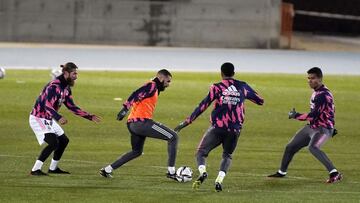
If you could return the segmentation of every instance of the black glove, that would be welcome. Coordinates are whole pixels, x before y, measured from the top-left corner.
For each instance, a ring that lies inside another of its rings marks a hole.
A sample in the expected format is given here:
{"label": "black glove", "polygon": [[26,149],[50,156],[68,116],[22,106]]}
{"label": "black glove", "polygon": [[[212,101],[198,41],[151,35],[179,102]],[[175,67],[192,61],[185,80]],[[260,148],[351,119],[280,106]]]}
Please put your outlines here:
{"label": "black glove", "polygon": [[117,115],[117,120],[121,121],[126,115],[128,111],[128,108],[127,110],[124,106],[119,112]]}
{"label": "black glove", "polygon": [[332,138],[333,137],[337,134],[338,134],[337,128],[336,130],[335,127],[332,134]]}
{"label": "black glove", "polygon": [[176,132],[180,132],[180,130],[188,125],[189,125],[189,123],[185,121],[181,122],[174,130]]}
{"label": "black glove", "polygon": [[291,119],[295,119],[299,113],[297,112],[296,111],[294,107],[288,114],[289,117],[287,118]]}

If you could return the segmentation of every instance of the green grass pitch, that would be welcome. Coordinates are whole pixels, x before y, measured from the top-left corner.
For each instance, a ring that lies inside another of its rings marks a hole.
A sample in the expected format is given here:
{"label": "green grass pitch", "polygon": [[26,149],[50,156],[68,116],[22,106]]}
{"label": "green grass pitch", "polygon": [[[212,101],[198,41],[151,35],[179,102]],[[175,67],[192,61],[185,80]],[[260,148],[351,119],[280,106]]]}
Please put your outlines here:
{"label": "green grass pitch", "polygon": [[[264,177],[278,169],[284,147],[296,131],[306,123],[287,119],[287,112],[293,107],[302,112],[308,111],[311,91],[307,84],[306,75],[237,73],[236,78],[248,82],[265,100],[265,106],[258,106],[247,100],[246,105],[246,119],[230,170],[224,181],[222,194],[214,192],[214,183],[221,158],[221,148],[212,151],[207,162],[209,178],[198,191],[192,191],[190,183],[178,183],[165,178],[167,154],[165,141],[147,139],[144,150],[144,155],[115,171],[113,179],[106,179],[98,176],[98,170],[130,149],[129,135],[124,121],[120,122],[114,119],[122,103],[130,94],[153,76],[154,72],[101,72],[79,71],[79,77],[73,90],[74,100],[82,108],[103,117],[102,123],[96,124],[75,116],[63,106],[60,111],[70,122],[63,127],[71,141],[60,163],[61,168],[71,171],[71,175],[64,176],[34,177],[28,175],[41,148],[28,124],[28,117],[37,96],[50,78],[49,71],[8,70],[6,78],[0,81],[0,202],[309,202],[360,202],[360,157],[359,153],[360,133],[360,76],[345,76],[325,75],[324,82],[334,94],[336,105],[336,124],[339,134],[324,145],[323,149],[338,168],[344,175],[344,181],[330,185],[324,183],[327,177],[327,171],[305,148],[296,155],[289,168],[288,177],[280,180],[269,180]],[[172,128],[189,115],[207,93],[210,85],[220,80],[220,75],[215,73],[186,73],[174,72],[171,86],[160,95],[154,119]],[[177,166],[188,165],[197,173],[194,154],[199,141],[209,125],[210,108],[191,125],[181,131],[178,151]],[[47,171],[51,156],[44,164],[43,170]],[[113,99],[122,97],[123,101],[117,101]]]}

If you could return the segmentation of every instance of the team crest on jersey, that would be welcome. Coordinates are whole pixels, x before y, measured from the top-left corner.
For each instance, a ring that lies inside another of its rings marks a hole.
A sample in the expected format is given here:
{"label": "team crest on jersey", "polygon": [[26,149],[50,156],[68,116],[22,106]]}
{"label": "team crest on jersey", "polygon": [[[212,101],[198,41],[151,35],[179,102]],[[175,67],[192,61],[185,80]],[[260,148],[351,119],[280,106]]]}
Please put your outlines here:
{"label": "team crest on jersey", "polygon": [[59,108],[65,100],[65,98],[69,93],[70,92],[66,89],[65,88],[64,92],[61,92],[59,101],[58,102]]}
{"label": "team crest on jersey", "polygon": [[315,105],[314,100],[316,95],[317,94],[313,93],[310,99],[310,109],[314,109]]}

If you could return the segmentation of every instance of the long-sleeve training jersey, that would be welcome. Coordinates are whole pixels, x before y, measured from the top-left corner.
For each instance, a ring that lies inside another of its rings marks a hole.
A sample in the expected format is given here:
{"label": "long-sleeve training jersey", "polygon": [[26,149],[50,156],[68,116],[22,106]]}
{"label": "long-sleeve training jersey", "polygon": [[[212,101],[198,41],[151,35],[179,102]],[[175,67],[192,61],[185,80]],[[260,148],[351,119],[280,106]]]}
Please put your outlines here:
{"label": "long-sleeve training jersey", "polygon": [[212,85],[208,94],[201,102],[198,106],[193,112],[186,120],[189,123],[193,122],[201,113],[205,111],[212,102],[215,101],[213,110],[211,114],[210,121],[212,125],[217,128],[223,128],[229,131],[238,132],[242,127],[244,121],[245,111],[244,105],[245,99],[247,99],[259,105],[263,105],[264,101],[247,83],[233,79],[225,79],[220,82]]}
{"label": "long-sleeve training jersey", "polygon": [[158,85],[160,85],[160,81],[156,78],[152,81],[148,82],[138,89],[131,94],[127,100],[123,103],[124,108],[129,109],[131,108],[131,111],[128,117],[128,122],[142,121],[145,119],[152,119],[153,115],[157,102],[159,93],[158,89]]}
{"label": "long-sleeve training jersey", "polygon": [[299,114],[295,117],[297,120],[305,121],[306,120],[310,122],[310,127],[314,129],[315,128],[322,127],[330,129],[334,128],[335,122],[335,109],[334,100],[333,96],[330,91],[326,86],[322,85],[322,86],[313,92],[310,101],[310,111],[309,113]]}
{"label": "long-sleeve training jersey", "polygon": [[74,103],[70,87],[67,83],[63,75],[60,76],[53,80],[48,83],[44,88],[37,99],[35,103],[34,107],[31,112],[31,115],[41,118],[44,118],[49,120],[54,119],[58,121],[62,116],[58,112],[62,104],[62,103],[71,111],[75,114],[90,120],[92,119],[92,115],[82,110],[77,106]]}

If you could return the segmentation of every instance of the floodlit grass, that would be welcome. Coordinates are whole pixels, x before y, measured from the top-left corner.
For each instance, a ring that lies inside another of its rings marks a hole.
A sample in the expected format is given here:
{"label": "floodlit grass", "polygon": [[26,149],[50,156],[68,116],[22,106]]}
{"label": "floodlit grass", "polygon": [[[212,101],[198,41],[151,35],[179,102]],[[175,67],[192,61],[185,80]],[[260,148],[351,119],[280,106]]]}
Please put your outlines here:
{"label": "floodlit grass", "polygon": [[[155,74],[151,72],[93,72],[79,71],[79,78],[73,92],[75,102],[84,109],[103,117],[102,123],[96,124],[73,115],[63,106],[60,113],[68,119],[69,123],[63,127],[71,141],[60,163],[61,168],[71,171],[72,175],[51,175],[47,177],[33,177],[28,174],[41,149],[28,123],[29,114],[36,98],[49,79],[49,71],[34,71],[8,70],[6,78],[0,81],[0,202],[304,202],[360,202],[360,157],[359,153],[360,131],[360,93],[360,76],[325,76],[325,83],[333,92],[336,104],[336,123],[339,133],[335,138],[326,143],[323,149],[344,175],[344,181],[334,185],[323,184],[328,175],[325,169],[305,148],[297,154],[290,166],[288,178],[278,180],[269,180],[264,177],[278,169],[284,147],[296,131],[306,123],[287,119],[287,111],[294,107],[301,112],[308,111],[311,92],[306,83],[305,75],[271,74],[237,74],[236,78],[246,81],[265,98],[265,105],[261,107],[246,101],[246,121],[236,150],[233,155],[232,165],[224,183],[224,192],[215,194],[213,186],[221,158],[221,148],[211,152],[207,162],[209,177],[199,191],[192,191],[190,183],[176,183],[165,178],[167,154],[166,142],[148,138],[145,144],[144,155],[115,171],[113,179],[104,179],[98,175],[98,169],[113,161],[130,149],[129,134],[124,121],[120,122],[114,119],[122,103],[131,93]],[[208,92],[209,85],[220,80],[219,74],[207,73],[173,73],[173,81],[170,88],[160,94],[154,120],[173,128],[193,111],[195,107]],[[209,125],[209,116],[212,108],[210,108],[191,125],[181,131],[178,151],[177,166],[188,165],[196,171],[194,154],[199,141]],[[49,165],[50,157],[43,166],[45,172]],[[122,98],[123,101],[115,101],[114,98]]]}

